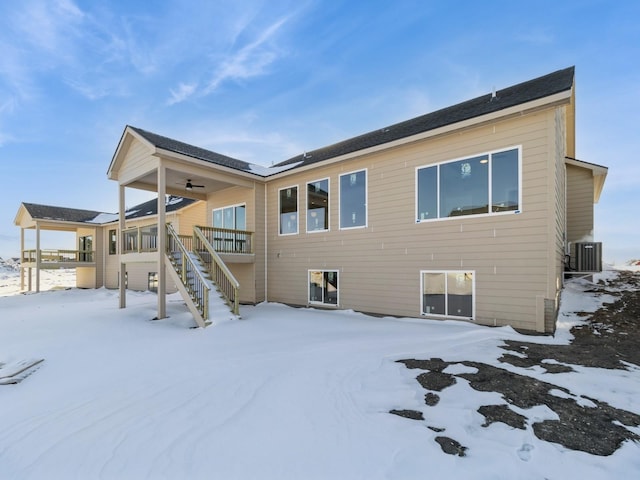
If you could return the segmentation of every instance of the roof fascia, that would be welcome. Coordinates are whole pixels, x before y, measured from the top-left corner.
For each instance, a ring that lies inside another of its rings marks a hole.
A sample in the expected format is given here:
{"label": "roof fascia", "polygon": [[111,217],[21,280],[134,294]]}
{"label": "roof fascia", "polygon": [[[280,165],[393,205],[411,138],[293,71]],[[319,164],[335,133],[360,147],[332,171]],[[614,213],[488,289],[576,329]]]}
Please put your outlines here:
{"label": "roof fascia", "polygon": [[545,97],[465,120],[447,125],[371,147],[335,157],[305,166],[289,170],[269,176],[266,180],[273,180],[283,178],[289,175],[310,170],[388,149],[426,139],[431,138],[474,127],[497,120],[501,120],[532,113],[541,110],[570,103],[572,96],[573,86],[570,89]]}

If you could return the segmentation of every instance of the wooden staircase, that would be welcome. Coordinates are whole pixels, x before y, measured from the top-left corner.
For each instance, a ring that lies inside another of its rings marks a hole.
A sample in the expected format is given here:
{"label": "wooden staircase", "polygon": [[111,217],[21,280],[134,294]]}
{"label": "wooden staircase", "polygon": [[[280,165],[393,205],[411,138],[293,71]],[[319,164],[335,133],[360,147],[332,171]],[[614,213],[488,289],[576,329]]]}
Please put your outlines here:
{"label": "wooden staircase", "polygon": [[183,240],[175,231],[171,225],[167,225],[167,246],[166,257],[172,268],[167,269],[168,273],[172,277],[195,320],[197,325],[204,328],[218,320],[233,319],[239,319],[239,284],[199,229],[195,227],[192,241],[186,242],[192,244],[189,250]]}

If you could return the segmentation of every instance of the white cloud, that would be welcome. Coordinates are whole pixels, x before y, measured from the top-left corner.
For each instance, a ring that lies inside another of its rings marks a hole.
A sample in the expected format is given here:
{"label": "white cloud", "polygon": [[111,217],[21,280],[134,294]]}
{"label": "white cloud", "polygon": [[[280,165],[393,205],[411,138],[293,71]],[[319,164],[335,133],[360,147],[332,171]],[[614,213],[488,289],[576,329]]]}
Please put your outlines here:
{"label": "white cloud", "polygon": [[252,42],[242,48],[237,52],[223,61],[222,64],[206,88],[203,93],[208,94],[214,91],[224,81],[228,79],[244,79],[260,75],[264,73],[266,67],[274,61],[278,56],[273,48],[269,48],[265,45],[280,29],[288,20],[289,15],[275,22],[266,29]]}
{"label": "white cloud", "polygon": [[191,84],[186,84],[181,82],[179,85],[177,90],[170,89],[171,98],[167,102],[168,105],[172,105],[183,101],[190,97],[195,92],[197,87],[197,83]]}
{"label": "white cloud", "polygon": [[37,49],[47,51],[56,58],[62,58],[73,53],[73,39],[77,37],[76,29],[85,17],[82,11],[70,0],[62,0],[50,1],[40,0],[25,3],[23,10],[18,10],[12,23],[19,32],[23,35],[23,39]]}

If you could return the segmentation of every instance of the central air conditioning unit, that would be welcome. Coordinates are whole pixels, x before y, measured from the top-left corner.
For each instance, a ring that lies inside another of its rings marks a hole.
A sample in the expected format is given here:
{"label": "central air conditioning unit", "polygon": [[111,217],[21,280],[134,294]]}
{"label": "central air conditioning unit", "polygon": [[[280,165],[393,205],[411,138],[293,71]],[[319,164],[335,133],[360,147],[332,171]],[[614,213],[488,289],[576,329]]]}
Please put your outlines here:
{"label": "central air conditioning unit", "polygon": [[602,272],[602,242],[574,242],[574,257],[575,261],[574,268],[577,272]]}

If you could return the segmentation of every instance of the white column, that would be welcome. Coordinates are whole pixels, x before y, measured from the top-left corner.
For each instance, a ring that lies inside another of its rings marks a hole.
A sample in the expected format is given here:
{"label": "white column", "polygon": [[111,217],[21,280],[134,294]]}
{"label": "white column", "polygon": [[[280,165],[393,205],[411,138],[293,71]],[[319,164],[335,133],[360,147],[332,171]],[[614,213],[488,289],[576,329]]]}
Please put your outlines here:
{"label": "white column", "polygon": [[157,177],[158,193],[158,226],[157,230],[158,240],[157,244],[158,250],[158,306],[157,319],[166,318],[166,272],[165,268],[166,264],[165,260],[166,242],[166,169],[161,160],[159,162]]}
{"label": "white column", "polygon": [[41,258],[40,234],[40,228],[39,223],[36,222],[36,292],[40,292],[40,280]]}
{"label": "white column", "polygon": [[25,284],[25,268],[23,267],[24,253],[24,241],[25,239],[24,228],[21,227],[20,232],[20,290],[24,292]]}
{"label": "white column", "polygon": [[126,308],[126,288],[125,284],[126,276],[126,264],[122,262],[123,240],[123,234],[126,225],[125,220],[125,188],[123,185],[119,185],[119,234],[116,241],[117,251],[119,262],[119,308]]}

